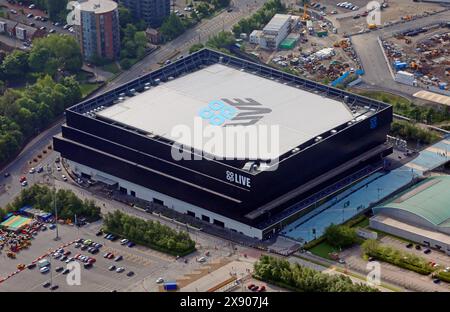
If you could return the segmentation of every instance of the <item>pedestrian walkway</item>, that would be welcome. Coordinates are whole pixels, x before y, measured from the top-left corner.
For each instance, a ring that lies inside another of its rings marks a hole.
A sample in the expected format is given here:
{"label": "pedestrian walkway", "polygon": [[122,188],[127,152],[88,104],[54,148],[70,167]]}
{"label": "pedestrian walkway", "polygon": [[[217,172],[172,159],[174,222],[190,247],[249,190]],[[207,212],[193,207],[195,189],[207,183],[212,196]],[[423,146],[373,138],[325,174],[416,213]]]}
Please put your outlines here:
{"label": "pedestrian walkway", "polygon": [[417,178],[423,176],[425,172],[432,170],[444,164],[450,160],[450,140],[444,139],[420,152],[417,157],[404,165],[392,171],[383,173],[378,172],[371,175],[329,201],[323,204],[285,228],[281,233],[283,235],[301,242],[305,243],[323,235],[325,229],[331,224],[340,224],[353,217],[363,210],[384,198],[388,197],[396,191],[412,182]]}

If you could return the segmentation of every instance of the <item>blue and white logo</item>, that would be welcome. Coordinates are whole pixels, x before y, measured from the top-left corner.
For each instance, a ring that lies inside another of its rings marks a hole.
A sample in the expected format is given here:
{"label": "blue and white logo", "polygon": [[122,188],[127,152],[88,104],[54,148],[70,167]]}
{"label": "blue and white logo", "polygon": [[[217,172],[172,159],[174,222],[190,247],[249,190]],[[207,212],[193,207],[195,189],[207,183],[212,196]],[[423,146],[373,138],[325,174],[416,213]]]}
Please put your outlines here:
{"label": "blue and white logo", "polygon": [[237,115],[237,109],[234,107],[223,102],[219,100],[216,100],[209,103],[208,106],[200,110],[199,115],[202,119],[209,120],[210,125],[219,126],[223,125],[226,121],[231,120]]}
{"label": "blue and white logo", "polygon": [[375,116],[371,118],[370,121],[370,129],[374,129],[377,128],[378,125],[377,116]]}

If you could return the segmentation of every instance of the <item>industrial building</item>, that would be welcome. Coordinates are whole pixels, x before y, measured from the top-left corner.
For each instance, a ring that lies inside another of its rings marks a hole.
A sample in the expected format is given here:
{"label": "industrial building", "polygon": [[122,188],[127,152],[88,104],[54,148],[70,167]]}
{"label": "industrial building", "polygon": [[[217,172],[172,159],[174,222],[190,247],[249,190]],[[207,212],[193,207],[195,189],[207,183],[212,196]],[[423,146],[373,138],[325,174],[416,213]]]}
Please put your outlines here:
{"label": "industrial building", "polygon": [[170,15],[170,0],[120,0],[120,3],[129,9],[133,15],[134,18],[139,20],[140,19],[144,20],[147,25],[154,28],[159,27],[163,23],[164,19]]}
{"label": "industrial building", "polygon": [[[279,231],[287,224],[313,207],[316,201],[323,199],[331,190],[336,191],[335,183],[352,183],[350,176],[380,168],[384,156],[392,152],[392,147],[385,143],[392,119],[392,106],[314,82],[265,66],[207,49],[203,49],[115,89],[80,103],[66,110],[66,120],[61,134],[54,137],[54,147],[66,161],[70,170],[76,175],[105,183],[125,194],[152,202],[216,225],[240,232],[248,236],[263,239]],[[224,149],[194,139],[203,127],[216,131],[234,131],[241,148],[235,149],[235,141],[229,145],[228,137],[221,139]],[[255,140],[245,140],[252,129],[277,129],[277,136],[269,138],[259,131]],[[269,141],[276,143],[276,148],[265,155],[254,152]]]}
{"label": "industrial building", "polygon": [[273,18],[269,22],[262,30],[255,30],[249,35],[249,39],[250,43],[258,44],[263,48],[273,50],[277,50],[281,43],[298,24],[299,22],[298,16],[294,16],[285,14],[275,14]]}
{"label": "industrial building", "polygon": [[373,208],[375,216],[370,219],[370,227],[375,229],[438,249],[450,255],[450,176],[436,176],[431,178],[426,179],[415,186],[403,192],[377,207]]}
{"label": "industrial building", "polygon": [[91,60],[97,58],[104,58],[112,60],[118,59],[120,54],[120,28],[118,11],[118,7],[117,3],[111,0],[95,1],[97,0],[88,0],[79,3],[80,24],[75,27],[78,40],[81,48],[82,54],[85,60]]}

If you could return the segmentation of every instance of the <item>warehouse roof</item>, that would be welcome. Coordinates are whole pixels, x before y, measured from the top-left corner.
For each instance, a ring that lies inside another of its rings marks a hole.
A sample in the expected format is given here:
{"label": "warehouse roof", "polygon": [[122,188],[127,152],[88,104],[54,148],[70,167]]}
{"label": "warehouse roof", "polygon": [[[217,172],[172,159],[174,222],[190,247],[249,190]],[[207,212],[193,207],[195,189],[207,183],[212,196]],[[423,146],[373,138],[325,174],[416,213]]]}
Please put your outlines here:
{"label": "warehouse roof", "polygon": [[448,96],[428,91],[422,90],[417,92],[412,96],[419,98],[434,102],[445,105],[450,106],[450,96]]}
{"label": "warehouse roof", "polygon": [[401,193],[378,207],[374,208],[374,213],[383,212],[383,209],[399,209],[413,214],[420,218],[424,219],[432,224],[436,226],[450,226],[450,176],[437,176],[425,180],[407,191]]}
{"label": "warehouse roof", "polygon": [[265,31],[278,31],[282,28],[284,24],[290,20],[291,16],[292,15],[280,14],[275,14],[274,16],[269,22],[263,29]]}
{"label": "warehouse roof", "polygon": [[205,127],[211,124],[211,120],[203,117],[212,104],[231,106],[230,116],[223,125],[219,119],[220,128],[235,128],[239,130],[238,136],[243,137],[251,124],[240,127],[226,127],[226,125],[235,125],[252,121],[252,125],[269,127],[273,126],[279,128],[277,156],[289,151],[303,143],[353,119],[353,115],[346,105],[342,102],[259,76],[221,64],[214,64],[164,83],[128,98],[97,113],[97,117],[125,126],[142,131],[150,135],[162,137],[198,149],[217,156],[251,158],[246,155],[237,155],[226,146],[225,151],[211,150],[204,150],[204,142],[191,142],[188,137],[180,137],[180,133],[175,131],[177,126],[182,127],[186,126],[193,134],[199,121]]}

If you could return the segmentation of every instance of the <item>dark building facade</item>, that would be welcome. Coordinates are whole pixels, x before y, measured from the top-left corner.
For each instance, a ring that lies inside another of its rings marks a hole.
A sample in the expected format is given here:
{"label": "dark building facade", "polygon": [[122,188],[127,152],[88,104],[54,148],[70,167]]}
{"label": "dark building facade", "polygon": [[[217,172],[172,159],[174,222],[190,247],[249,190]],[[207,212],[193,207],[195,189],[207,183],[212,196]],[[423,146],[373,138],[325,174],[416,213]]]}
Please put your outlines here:
{"label": "dark building facade", "polygon": [[129,8],[132,13],[134,18],[139,19],[143,19],[147,25],[154,28],[161,26],[165,18],[170,15],[170,0],[120,0],[120,3]]}
{"label": "dark building facade", "polygon": [[[385,143],[392,119],[392,107],[386,104],[287,74],[271,68],[209,50],[204,49],[106,93],[85,101],[66,110],[66,123],[62,128],[62,135],[54,137],[54,148],[69,162],[71,170],[76,174],[96,178],[117,181],[118,187],[130,195],[163,204],[170,208],[237,231],[252,237],[263,238],[269,233],[280,230],[282,220],[299,211],[291,211],[294,204],[316,194],[322,194],[325,188],[342,178],[380,162],[392,150]],[[314,138],[302,143],[294,150],[280,155],[275,171],[253,171],[244,169],[248,160],[226,160],[204,159],[200,161],[184,160],[175,161],[171,155],[172,142],[164,138],[150,136],[135,129],[111,122],[96,115],[96,111],[112,106],[125,93],[132,91],[143,92],[148,85],[157,86],[161,82],[172,80],[187,73],[196,72],[199,68],[217,63],[251,72],[261,77],[275,79],[282,83],[294,84],[299,88],[321,92],[327,97],[347,102],[352,111],[365,117],[338,125],[320,135],[320,140]]]}

